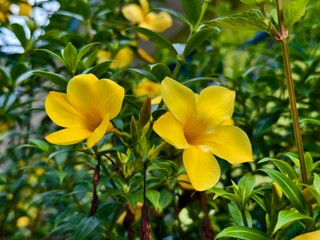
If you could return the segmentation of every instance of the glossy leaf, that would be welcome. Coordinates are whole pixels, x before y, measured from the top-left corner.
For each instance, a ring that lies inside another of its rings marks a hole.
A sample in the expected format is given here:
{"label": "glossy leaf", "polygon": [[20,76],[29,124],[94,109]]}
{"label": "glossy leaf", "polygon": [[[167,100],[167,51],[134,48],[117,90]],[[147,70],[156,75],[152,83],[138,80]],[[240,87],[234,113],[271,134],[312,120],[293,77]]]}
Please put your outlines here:
{"label": "glossy leaf", "polygon": [[41,77],[50,81],[60,86],[65,87],[67,87],[66,86],[68,82],[62,75],[55,73],[39,70],[33,70],[19,76],[16,81],[17,81],[17,84],[19,84],[33,75],[35,75]]}
{"label": "glossy leaf", "polygon": [[289,163],[282,160],[277,159],[268,157],[267,157],[260,160],[259,163],[262,163],[270,161],[284,174],[288,176],[291,179],[296,179],[298,177],[297,174],[294,169]]}
{"label": "glossy leaf", "polygon": [[90,68],[88,72],[93,74],[97,77],[99,78],[101,76],[107,71],[109,67],[112,62],[113,61],[105,61],[103,62],[102,62],[91,68]]}
{"label": "glossy leaf", "polygon": [[162,47],[169,50],[171,53],[176,55],[177,53],[175,49],[170,42],[159,34],[152,31],[148,29],[135,26],[130,28],[131,29],[139,33],[144,35],[150,39],[153,43],[160,47]]}
{"label": "glossy leaf", "polygon": [[292,222],[303,220],[307,222],[309,226],[312,226],[313,222],[313,220],[312,218],[300,213],[286,210],[283,210],[279,212],[278,219],[277,223],[274,229],[273,234],[274,234],[281,229],[289,226]]}
{"label": "glossy leaf", "polygon": [[240,226],[232,226],[224,229],[219,233],[217,234],[215,239],[225,238],[229,237],[230,238],[240,239],[247,240],[258,240],[256,239],[263,240],[270,240],[270,238],[264,233],[256,229],[248,227]]}
{"label": "glossy leaf", "polygon": [[210,35],[216,30],[213,28],[203,28],[191,36],[191,37],[187,42],[184,49],[183,56],[186,58],[191,52],[200,47],[203,42],[209,39]]}
{"label": "glossy leaf", "polygon": [[15,23],[11,25],[12,29],[12,30],[17,38],[21,44],[23,48],[26,48],[28,41],[27,36],[26,38],[26,33],[24,29],[20,24]]}
{"label": "glossy leaf", "polygon": [[181,0],[181,3],[184,11],[188,19],[192,26],[195,26],[199,20],[202,10],[202,2],[204,1],[196,0]]}
{"label": "glossy leaf", "polygon": [[168,76],[169,78],[171,75],[171,71],[168,66],[162,63],[158,63],[150,65],[150,69],[153,75],[157,78],[158,82],[161,82],[164,78]]}
{"label": "glossy leaf", "polygon": [[290,179],[282,173],[272,169],[262,169],[260,170],[268,174],[271,179],[277,183],[283,192],[290,201],[296,208],[300,213],[306,214],[308,211],[307,205],[303,196],[301,192],[298,187],[294,184],[292,180]]}
{"label": "glossy leaf", "polygon": [[159,205],[160,193],[158,191],[154,190],[147,190],[146,195],[148,199],[156,209],[159,212],[163,211],[162,210],[160,203]]}
{"label": "glossy leaf", "polygon": [[68,67],[70,71],[74,74],[76,72],[77,64],[77,58],[78,58],[77,54],[77,49],[69,42],[65,48],[64,49],[62,55],[67,67]]}

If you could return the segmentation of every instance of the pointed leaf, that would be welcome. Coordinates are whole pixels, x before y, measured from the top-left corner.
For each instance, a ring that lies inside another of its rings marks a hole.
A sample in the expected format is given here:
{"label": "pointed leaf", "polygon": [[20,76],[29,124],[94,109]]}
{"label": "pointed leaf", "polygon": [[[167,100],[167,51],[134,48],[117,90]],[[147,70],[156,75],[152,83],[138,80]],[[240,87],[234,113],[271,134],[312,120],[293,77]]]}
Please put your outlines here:
{"label": "pointed leaf", "polygon": [[295,23],[304,16],[306,7],[309,1],[310,0],[292,0],[292,1],[283,7],[283,14],[284,22],[285,26],[289,27],[291,25]]}
{"label": "pointed leaf", "polygon": [[300,213],[286,210],[281,210],[279,213],[277,223],[274,229],[273,234],[275,233],[282,228],[289,226],[292,223],[296,221],[303,220],[307,221],[309,223],[308,225],[313,223],[313,219],[312,218]]}
{"label": "pointed leaf", "polygon": [[154,190],[148,190],[146,193],[146,195],[148,199],[156,209],[157,211],[161,212],[162,210],[162,209],[159,203],[160,195],[160,193],[158,191]]}
{"label": "pointed leaf", "polygon": [[67,67],[68,67],[70,71],[74,74],[76,72],[77,62],[77,49],[73,46],[71,42],[70,41],[64,49],[62,55]]}
{"label": "pointed leaf", "polygon": [[184,49],[183,56],[186,57],[194,50],[200,47],[201,44],[206,40],[208,40],[209,36],[216,30],[213,28],[203,28],[191,36],[191,37],[186,44]]}
{"label": "pointed leaf", "polygon": [[263,163],[269,161],[270,161],[275,164],[275,165],[280,171],[286,175],[291,179],[296,179],[298,177],[297,174],[292,166],[288,163],[282,160],[266,157],[259,161],[259,163]]}
{"label": "pointed leaf", "polygon": [[260,170],[268,174],[270,178],[274,180],[279,186],[283,192],[290,201],[296,208],[300,213],[307,214],[308,210],[307,205],[303,196],[301,192],[297,186],[293,183],[291,179],[290,179],[282,173],[272,169],[262,169]]}
{"label": "pointed leaf", "polygon": [[95,42],[93,43],[88,44],[81,48],[77,56],[77,60],[76,65],[78,65],[78,63],[89,50],[92,46],[99,44],[101,43]]}
{"label": "pointed leaf", "polygon": [[175,49],[170,42],[159,34],[152,31],[148,29],[135,26],[130,28],[131,29],[146,36],[147,37],[154,43],[160,47],[162,47],[169,50],[171,53],[176,55],[177,53]]}
{"label": "pointed leaf", "polygon": [[206,25],[216,27],[233,29],[240,30],[246,30],[263,31],[268,32],[268,21],[263,15],[260,10],[256,9],[251,10],[240,13],[235,14],[230,16],[216,19],[206,22],[203,23]]}
{"label": "pointed leaf", "polygon": [[238,239],[249,240],[258,240],[256,239],[263,240],[270,240],[270,238],[264,233],[256,229],[242,226],[233,226],[223,229],[221,232],[217,234],[215,239],[217,239],[227,237]]}
{"label": "pointed leaf", "polygon": [[66,64],[63,58],[58,55],[55,53],[47,49],[35,49],[36,51],[40,51],[45,52],[49,54],[58,60],[65,65],[66,65]]}
{"label": "pointed leaf", "polygon": [[95,76],[99,78],[99,77],[107,71],[109,67],[112,62],[113,61],[105,61],[103,62],[102,62],[90,69],[89,72],[90,73],[94,74]]}
{"label": "pointed leaf", "polygon": [[82,219],[78,225],[75,232],[75,239],[80,240],[90,239],[89,238],[91,233],[92,234],[94,232],[97,227],[99,227],[100,221],[98,218],[91,216],[93,217],[87,217]]}
{"label": "pointed leaf", "polygon": [[160,82],[166,77],[168,76],[169,77],[171,76],[171,72],[170,68],[166,65],[162,63],[158,63],[150,65],[150,69],[152,73],[157,79]]}
{"label": "pointed leaf", "polygon": [[60,86],[65,87],[67,87],[66,86],[68,82],[62,75],[50,72],[39,70],[34,70],[25,73],[19,76],[16,80],[17,84],[20,84],[25,80],[34,75],[41,77],[50,81]]}
{"label": "pointed leaf", "polygon": [[199,20],[202,10],[202,2],[204,1],[196,0],[181,0],[181,3],[185,13],[188,19],[192,26],[195,26]]}
{"label": "pointed leaf", "polygon": [[21,44],[23,48],[26,48],[28,41],[27,36],[26,38],[26,33],[24,29],[20,24],[15,23],[11,25],[12,29],[12,30],[17,38]]}

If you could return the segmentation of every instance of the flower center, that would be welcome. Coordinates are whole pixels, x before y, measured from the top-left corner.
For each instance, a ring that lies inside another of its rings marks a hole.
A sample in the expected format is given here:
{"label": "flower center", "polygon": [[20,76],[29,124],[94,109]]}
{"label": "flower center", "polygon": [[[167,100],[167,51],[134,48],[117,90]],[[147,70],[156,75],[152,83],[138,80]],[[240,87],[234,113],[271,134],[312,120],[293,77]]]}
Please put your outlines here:
{"label": "flower center", "polygon": [[205,146],[209,135],[212,131],[209,123],[205,121],[190,120],[192,121],[188,121],[184,128],[184,134],[187,141],[190,145],[199,146]]}

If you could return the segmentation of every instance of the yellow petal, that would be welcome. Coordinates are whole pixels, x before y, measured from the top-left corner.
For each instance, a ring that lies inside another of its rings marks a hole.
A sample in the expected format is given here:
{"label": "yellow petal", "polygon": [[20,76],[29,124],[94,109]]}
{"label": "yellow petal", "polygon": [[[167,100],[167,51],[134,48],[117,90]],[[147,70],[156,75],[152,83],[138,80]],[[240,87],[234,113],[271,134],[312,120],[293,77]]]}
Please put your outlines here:
{"label": "yellow petal", "polygon": [[149,63],[155,63],[155,62],[154,58],[150,55],[144,50],[141,48],[137,48],[137,52],[138,54],[141,58]]}
{"label": "yellow petal", "polygon": [[144,14],[145,15],[150,11],[149,6],[149,4],[147,0],[139,0],[140,4]]}
{"label": "yellow petal", "polygon": [[188,147],[189,145],[186,140],[184,134],[183,130],[183,126],[178,122],[170,112],[168,112],[164,114],[154,122],[153,128],[156,133],[163,139],[170,144],[174,146],[179,149],[184,149]]}
{"label": "yellow petal", "polygon": [[103,120],[101,124],[96,128],[92,134],[88,137],[87,142],[85,146],[85,148],[90,148],[96,145],[103,137],[106,133],[108,129],[109,124],[109,114],[106,114],[106,115]]}
{"label": "yellow petal", "polygon": [[320,230],[316,231],[315,231],[303,234],[296,237],[291,240],[319,240],[320,238]]}
{"label": "yellow petal", "polygon": [[152,26],[151,29],[152,30],[156,32],[162,32],[166,30],[171,27],[173,23],[172,20],[171,16],[166,12],[161,12],[157,14],[152,12],[146,16],[145,21],[149,23]]}
{"label": "yellow petal", "polygon": [[93,93],[94,103],[91,107],[92,108],[101,115],[101,118],[107,114],[109,114],[109,118],[110,120],[114,118],[114,117],[118,115],[121,109],[124,97],[124,92],[125,94],[124,88],[119,85],[113,81],[109,79],[102,79],[94,83],[93,89]]}
{"label": "yellow petal", "polygon": [[74,128],[66,128],[68,129],[63,129],[53,133],[45,137],[45,139],[49,142],[53,144],[62,145],[70,145],[81,142],[83,140],[87,138],[91,133],[90,131],[86,129]]}
{"label": "yellow petal", "polygon": [[190,146],[190,148],[184,150],[183,155],[183,162],[188,175],[193,186],[197,191],[203,191],[211,188],[219,181],[220,177],[220,168],[218,163],[214,156],[211,153],[194,146]]}
{"label": "yellow petal", "polygon": [[122,13],[126,19],[127,19],[133,23],[133,24],[137,23],[142,22],[144,18],[144,14],[142,8],[136,4],[128,4],[122,8]]}
{"label": "yellow petal", "polygon": [[31,17],[32,15],[32,10],[33,10],[32,6],[31,6],[27,3],[19,3],[18,6],[20,7],[19,14],[21,16],[26,16]]}
{"label": "yellow petal", "polygon": [[134,55],[133,51],[130,48],[126,47],[128,48],[124,48],[120,49],[114,57],[113,60],[115,61],[111,63],[110,68],[115,69],[119,69],[127,67],[133,60],[134,59]]}
{"label": "yellow petal", "polygon": [[190,180],[187,174],[185,172],[184,174],[180,174],[177,179],[178,181],[179,186],[184,189],[189,190],[194,190],[194,188],[190,182]]}
{"label": "yellow petal", "polygon": [[111,53],[108,51],[103,50],[99,50],[97,54],[97,64],[99,64],[106,61],[110,61],[111,59]]}
{"label": "yellow petal", "polygon": [[95,106],[96,102],[96,97],[93,88],[94,84],[99,80],[97,77],[92,74],[84,74],[82,75],[78,75],[72,78],[69,82],[67,88],[67,96],[70,103],[72,105],[80,112],[83,114],[87,114],[92,113],[92,106]]}
{"label": "yellow petal", "polygon": [[207,144],[210,148],[213,154],[221,158],[226,160],[232,164],[234,164],[253,161],[252,153],[252,149],[250,141],[248,137],[244,131],[237,127],[228,125],[224,125],[215,129],[213,133],[211,134],[210,139],[207,140]]}
{"label": "yellow petal", "polygon": [[54,123],[62,127],[77,127],[81,128],[83,126],[80,113],[78,113],[76,109],[68,103],[67,95],[64,93],[50,91],[45,101],[45,108],[48,115]]}
{"label": "yellow petal", "polygon": [[200,94],[198,98],[197,109],[197,115],[199,119],[205,119],[210,121],[214,126],[220,125],[224,121],[231,118],[234,110],[235,92],[223,87],[217,86],[213,86],[204,89]]}
{"label": "yellow petal", "polygon": [[177,120],[183,124],[189,119],[193,116],[195,109],[196,103],[196,99],[195,95],[192,90],[188,88],[171,78],[167,77],[161,82],[161,93],[164,101],[167,107]]}

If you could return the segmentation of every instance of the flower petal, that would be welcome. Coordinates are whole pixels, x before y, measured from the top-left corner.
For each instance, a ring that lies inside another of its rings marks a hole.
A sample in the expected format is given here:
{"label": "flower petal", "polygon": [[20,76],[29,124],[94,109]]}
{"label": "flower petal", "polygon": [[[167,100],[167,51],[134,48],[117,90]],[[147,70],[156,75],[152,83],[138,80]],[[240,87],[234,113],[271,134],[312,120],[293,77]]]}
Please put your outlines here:
{"label": "flower petal", "polygon": [[153,12],[151,12],[145,17],[145,21],[149,23],[150,26],[151,24],[151,30],[152,30],[156,32],[162,32],[166,30],[172,26],[172,19],[170,15],[166,12],[161,12],[157,14]]}
{"label": "flower petal", "polygon": [[199,119],[203,119],[210,120],[214,126],[220,125],[225,119],[230,119],[232,115],[234,110],[235,92],[228,89],[224,87],[218,86],[214,86],[203,89],[200,94],[198,98],[197,107],[197,115]]}
{"label": "flower petal", "polygon": [[45,139],[49,142],[53,144],[62,145],[71,145],[80,142],[88,137],[91,133],[90,131],[86,129],[76,128],[66,128],[53,133],[45,137]]}
{"label": "flower petal", "polygon": [[309,232],[298,236],[292,239],[293,240],[316,240],[320,239],[320,230],[316,230],[318,231]]}
{"label": "flower petal", "polygon": [[139,0],[139,2],[143,11],[144,15],[145,15],[150,11],[149,6],[149,4],[147,0]]}
{"label": "flower petal", "polygon": [[84,74],[82,75],[78,75],[72,78],[69,82],[67,88],[67,96],[70,103],[76,109],[84,115],[91,113],[90,115],[92,115],[92,106],[95,106],[96,101],[96,97],[94,92],[93,91],[93,87],[95,83],[100,80],[94,75],[92,74]]}
{"label": "flower petal", "polygon": [[175,118],[183,124],[189,119],[193,116],[196,104],[196,97],[192,90],[188,88],[171,78],[167,77],[161,82],[161,93],[164,101],[166,105]]}
{"label": "flower petal", "polygon": [[110,114],[106,114],[101,123],[88,138],[86,143],[85,148],[90,148],[96,145],[103,137],[106,133],[108,129],[109,125],[110,127],[112,126],[110,122],[109,115]]}
{"label": "flower petal", "polygon": [[211,150],[213,154],[221,158],[226,160],[232,164],[234,164],[253,161],[252,150],[251,144],[249,139],[245,132],[239,128],[234,126],[227,125],[223,125],[217,128],[216,128],[214,132],[210,135],[210,139],[207,140],[207,143]]}
{"label": "flower petal", "polygon": [[190,148],[184,150],[183,155],[183,160],[185,168],[190,179],[190,181],[194,188],[198,191],[203,191],[211,188],[219,181],[220,177],[220,167],[217,161],[211,152],[204,151],[199,148],[194,146],[190,146]]}
{"label": "flower petal", "polygon": [[189,145],[186,140],[184,134],[183,130],[183,126],[178,122],[170,112],[168,112],[164,114],[154,122],[153,128],[156,133],[163,139],[170,144],[174,146],[179,149],[184,149],[188,147]]}
{"label": "flower petal", "polygon": [[72,106],[70,104],[65,93],[50,91],[45,101],[45,108],[48,115],[54,123],[62,127],[77,127],[81,128],[82,126],[81,114]]}
{"label": "flower petal", "polygon": [[136,4],[129,4],[125,6],[124,6],[121,11],[125,18],[132,22],[134,24],[140,22],[142,22],[144,18],[144,14],[142,8]]}
{"label": "flower petal", "polygon": [[124,97],[124,92],[125,94],[124,88],[119,85],[113,81],[108,79],[102,79],[94,83],[93,87],[94,101],[94,105],[91,106],[92,109],[96,108],[95,112],[97,112],[100,114],[101,118],[107,114],[109,114],[109,118],[110,120],[114,118],[114,117],[118,115],[121,109]]}

